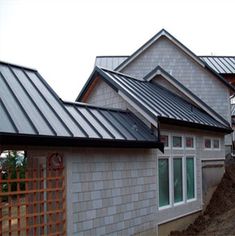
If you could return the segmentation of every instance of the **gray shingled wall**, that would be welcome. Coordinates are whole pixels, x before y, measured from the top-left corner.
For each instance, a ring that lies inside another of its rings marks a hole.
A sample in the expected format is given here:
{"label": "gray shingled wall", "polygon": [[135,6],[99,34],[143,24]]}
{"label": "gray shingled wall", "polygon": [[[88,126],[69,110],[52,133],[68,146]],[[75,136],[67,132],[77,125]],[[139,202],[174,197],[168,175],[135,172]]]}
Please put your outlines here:
{"label": "gray shingled wall", "polygon": [[67,177],[67,188],[70,189],[70,193],[67,197],[68,205],[68,218],[70,220],[68,228],[72,229],[70,233],[76,235],[130,235],[156,227],[156,183],[155,179],[156,171],[156,157],[151,150],[115,149],[82,149],[77,152],[71,153],[66,153],[65,156],[67,167],[70,170]]}
{"label": "gray shingled wall", "polygon": [[104,82],[101,80],[99,80],[92,92],[88,98],[86,102],[90,104],[99,105],[97,106],[105,107],[109,107],[121,109],[127,109],[128,105],[126,101],[121,98],[115,91]]}

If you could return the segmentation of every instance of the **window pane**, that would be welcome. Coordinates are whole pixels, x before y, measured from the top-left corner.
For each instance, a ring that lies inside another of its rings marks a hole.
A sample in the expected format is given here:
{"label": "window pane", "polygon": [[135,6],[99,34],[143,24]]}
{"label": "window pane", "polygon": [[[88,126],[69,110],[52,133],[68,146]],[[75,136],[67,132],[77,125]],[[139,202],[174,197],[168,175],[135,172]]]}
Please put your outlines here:
{"label": "window pane", "polygon": [[194,148],[194,138],[192,137],[187,137],[186,136],[185,141],[186,148]]}
{"label": "window pane", "polygon": [[187,199],[190,199],[195,198],[195,188],[194,171],[194,158],[190,158],[192,157],[186,159],[186,167],[187,183]]}
{"label": "window pane", "polygon": [[213,142],[213,148],[218,149],[219,149],[219,139],[214,139]]}
{"label": "window pane", "polygon": [[169,142],[168,135],[161,135],[161,142],[164,143],[164,147],[169,147]]}
{"label": "window pane", "polygon": [[158,162],[159,181],[159,205],[160,207],[164,206],[169,205],[169,166],[168,159],[159,159]]}
{"label": "window pane", "polygon": [[183,196],[182,173],[182,158],[175,158],[173,159],[173,163],[174,181],[174,201],[175,203],[183,201]]}
{"label": "window pane", "polygon": [[211,139],[205,139],[205,148],[211,148]]}
{"label": "window pane", "polygon": [[182,147],[182,137],[180,136],[173,136],[173,147]]}

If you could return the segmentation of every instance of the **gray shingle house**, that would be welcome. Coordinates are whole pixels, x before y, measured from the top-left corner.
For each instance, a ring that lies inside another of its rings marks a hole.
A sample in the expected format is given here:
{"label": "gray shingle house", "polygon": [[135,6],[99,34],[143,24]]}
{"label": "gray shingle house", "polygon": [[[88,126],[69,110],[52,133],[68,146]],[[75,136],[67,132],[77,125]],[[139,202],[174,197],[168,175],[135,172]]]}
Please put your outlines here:
{"label": "gray shingle house", "polygon": [[171,229],[181,229],[191,222],[202,210],[215,186],[219,183],[224,171],[225,148],[231,146],[231,131],[230,94],[234,93],[235,89],[204,60],[193,53],[165,30],[162,30],[130,56],[96,57],[96,65],[90,77],[78,96],[76,102],[70,103],[62,101],[52,89],[35,70],[5,63],[0,63],[0,89],[1,93],[0,106],[1,113],[0,142],[2,149],[13,147],[27,150],[28,157],[45,161],[50,153],[56,152],[63,156],[66,172],[66,235],[130,235],[138,233],[157,233],[164,236]]}

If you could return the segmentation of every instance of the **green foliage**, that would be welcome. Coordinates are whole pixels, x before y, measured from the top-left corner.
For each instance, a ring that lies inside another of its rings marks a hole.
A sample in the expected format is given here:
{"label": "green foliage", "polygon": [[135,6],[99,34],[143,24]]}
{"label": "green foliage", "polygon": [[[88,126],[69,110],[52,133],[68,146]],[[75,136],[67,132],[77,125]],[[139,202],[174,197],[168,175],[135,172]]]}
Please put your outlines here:
{"label": "green foliage", "polygon": [[[0,159],[0,164],[2,171],[2,179],[16,179],[17,177],[17,171],[19,174],[19,178],[23,179],[25,178],[26,158],[23,151],[8,151],[3,154],[5,154],[3,158]],[[2,191],[4,192],[8,192],[8,188],[12,191],[17,191],[17,183],[15,182],[13,182],[9,184],[4,183],[2,186]],[[25,182],[20,182],[20,190],[25,190]]]}

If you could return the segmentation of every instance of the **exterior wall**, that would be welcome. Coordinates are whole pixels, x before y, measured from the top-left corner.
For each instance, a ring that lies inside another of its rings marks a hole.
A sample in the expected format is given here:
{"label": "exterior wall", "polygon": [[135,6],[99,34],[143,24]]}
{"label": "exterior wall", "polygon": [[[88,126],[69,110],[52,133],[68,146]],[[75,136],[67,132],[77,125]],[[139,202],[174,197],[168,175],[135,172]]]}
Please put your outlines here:
{"label": "exterior wall", "polygon": [[64,153],[67,167],[67,192],[70,191],[67,198],[68,224],[68,235],[130,235],[151,229],[156,232],[156,157],[151,150],[115,149],[82,149],[72,152],[68,152]]}
{"label": "exterior wall", "polygon": [[126,101],[119,96],[114,90],[103,81],[101,80],[99,80],[96,85],[92,92],[87,99],[86,102],[90,104],[98,105],[102,107],[109,107],[121,109],[127,109],[128,105]]}
{"label": "exterior wall", "polygon": [[131,106],[118,94],[108,85],[103,81],[101,80],[100,79],[87,99],[87,103],[105,107],[112,108],[116,108],[125,110],[128,109],[132,112],[142,121],[149,127],[151,127],[151,126],[150,122]]}
{"label": "exterior wall", "polygon": [[[49,148],[31,150],[28,151],[29,157],[46,158],[51,152],[58,152],[63,155],[66,169],[66,185],[67,235],[129,235],[142,233],[146,232],[151,233],[156,233],[158,225],[172,221],[175,226],[175,230],[180,229],[183,224],[174,224],[174,221],[181,217],[189,215],[186,219],[190,221],[192,213],[199,211],[203,208],[202,197],[202,160],[211,160],[215,158],[220,159],[224,157],[224,150],[223,137],[221,136],[221,151],[205,151],[202,146],[204,136],[219,137],[216,133],[211,133],[196,131],[192,129],[184,129],[171,126],[162,125],[162,132],[181,134],[195,135],[196,139],[196,149],[191,151],[190,154],[196,154],[196,188],[196,200],[160,211],[158,207],[158,178],[157,161],[162,155],[169,156],[171,151],[166,149],[164,155],[158,150],[137,149],[85,148],[75,148],[71,149],[58,147],[50,150]],[[172,155],[185,155],[184,151],[178,150],[174,150]]]}
{"label": "exterior wall", "polygon": [[[217,164],[218,160],[225,159],[225,154],[224,137],[215,133],[211,132],[203,132],[199,130],[189,129],[174,126],[166,125],[161,125],[161,133],[179,135],[185,136],[183,135],[195,136],[196,142],[196,146],[195,150],[175,150],[171,148],[166,150],[163,155],[158,149],[157,158],[166,157],[177,155],[182,156],[190,155],[194,155],[196,158],[196,200],[191,202],[179,205],[175,207],[173,206],[169,208],[162,210],[158,210],[158,220],[157,218],[158,224],[161,224],[172,220],[178,217],[187,215],[191,212],[194,212],[203,209],[204,205],[204,200],[211,187],[215,187],[220,181],[222,177],[220,172],[212,176],[208,175],[204,176],[202,174],[202,162],[209,161],[211,166],[211,171],[217,171],[217,166],[212,166]],[[204,150],[203,143],[204,137],[220,138],[221,146],[220,150],[212,151],[214,150]],[[203,194],[202,186],[205,182],[209,186]],[[157,197],[158,195],[158,188],[157,190]],[[209,184],[213,181],[212,185]]]}
{"label": "exterior wall", "polygon": [[[123,72],[141,79],[151,71],[158,65],[159,65],[176,79],[183,84],[212,108],[223,117],[230,122],[231,118],[230,114],[229,97],[229,92],[228,88],[213,75],[210,72],[203,68],[194,61],[180,49],[172,43],[166,38],[162,37],[151,46],[147,49],[125,68],[121,71]],[[223,106],[220,104],[224,104]]]}

